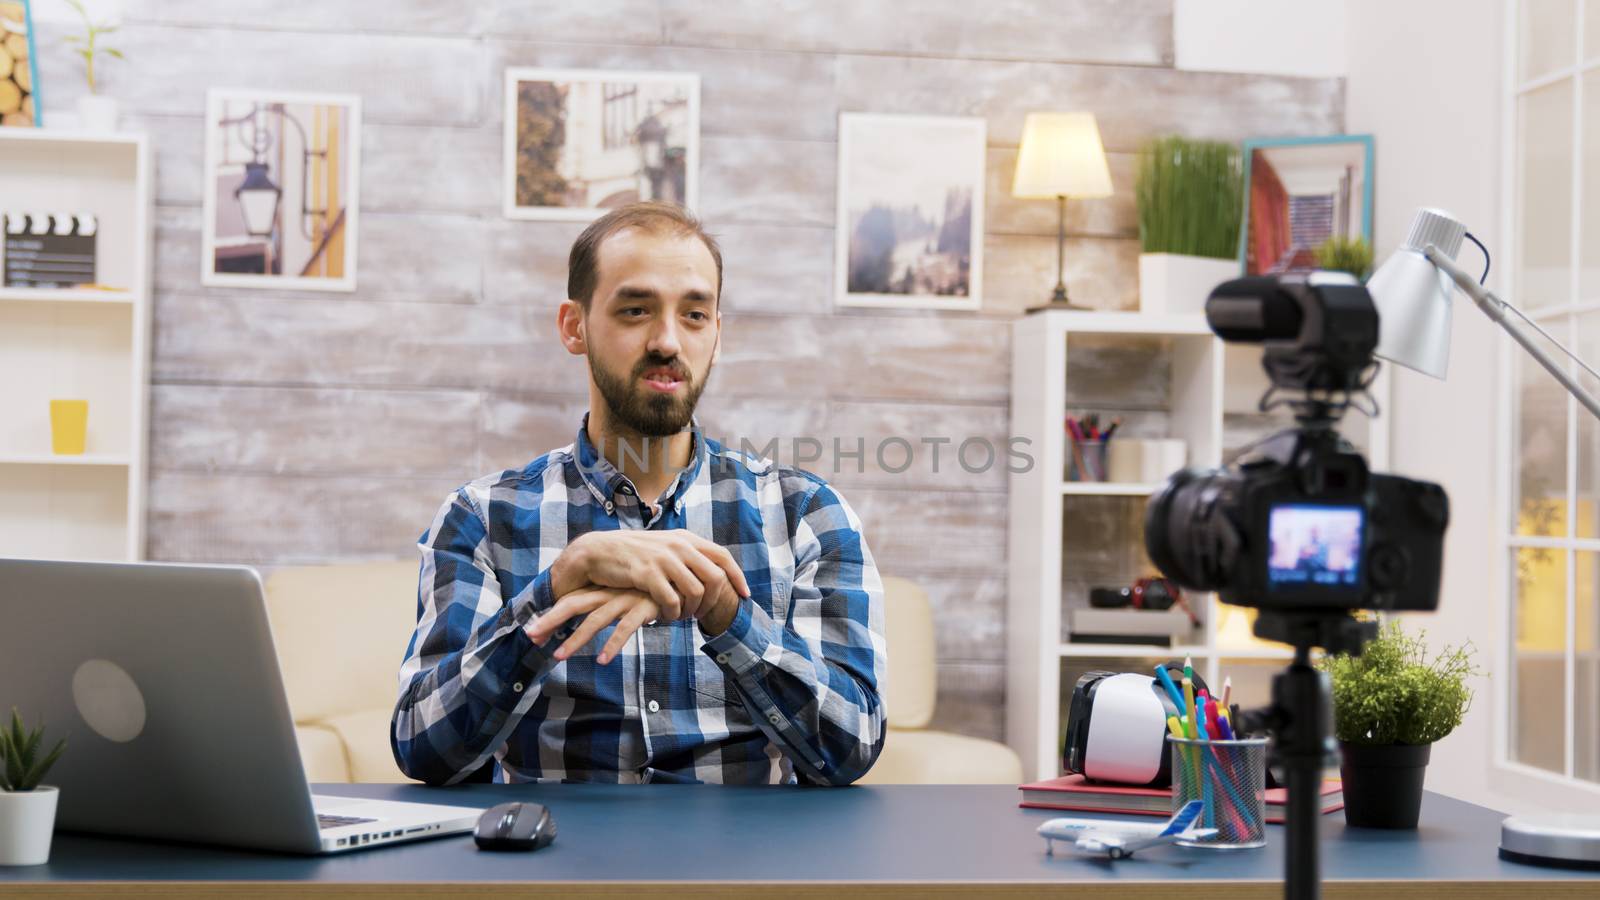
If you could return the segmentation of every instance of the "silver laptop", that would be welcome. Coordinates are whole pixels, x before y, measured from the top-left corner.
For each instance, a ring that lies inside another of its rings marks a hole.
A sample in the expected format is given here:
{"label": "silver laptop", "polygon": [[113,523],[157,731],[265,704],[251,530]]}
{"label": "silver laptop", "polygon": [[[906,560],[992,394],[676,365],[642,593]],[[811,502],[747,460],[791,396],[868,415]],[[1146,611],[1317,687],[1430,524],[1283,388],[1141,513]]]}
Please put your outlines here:
{"label": "silver laptop", "polygon": [[69,746],[45,780],[60,787],[59,829],[210,843],[302,853],[323,853],[471,831],[481,809],[311,795],[305,779],[257,572],[246,567],[72,562],[0,559],[0,713],[8,723],[12,706],[18,707],[27,726],[44,723],[47,742],[65,736]]}

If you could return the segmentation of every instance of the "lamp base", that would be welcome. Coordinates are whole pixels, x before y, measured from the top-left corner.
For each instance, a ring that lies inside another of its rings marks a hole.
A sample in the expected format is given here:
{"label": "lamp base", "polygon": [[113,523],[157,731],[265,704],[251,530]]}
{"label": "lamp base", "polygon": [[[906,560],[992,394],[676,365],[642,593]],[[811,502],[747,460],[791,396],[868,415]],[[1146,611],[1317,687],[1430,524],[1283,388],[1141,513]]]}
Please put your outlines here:
{"label": "lamp base", "polygon": [[1055,296],[1048,302],[1044,304],[1028,307],[1024,312],[1029,314],[1041,311],[1054,310],[1061,310],[1081,312],[1089,312],[1100,311],[1092,307],[1082,306],[1071,302],[1065,297],[1064,292]]}

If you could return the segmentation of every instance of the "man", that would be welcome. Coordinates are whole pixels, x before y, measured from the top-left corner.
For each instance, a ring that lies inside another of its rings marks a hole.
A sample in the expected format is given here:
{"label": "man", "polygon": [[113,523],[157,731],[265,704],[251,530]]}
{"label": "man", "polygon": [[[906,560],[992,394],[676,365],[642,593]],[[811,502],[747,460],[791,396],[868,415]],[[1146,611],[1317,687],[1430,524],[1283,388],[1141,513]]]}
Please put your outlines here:
{"label": "man", "polygon": [[639,203],[610,212],[585,229],[570,253],[568,295],[556,318],[563,346],[588,360],[590,404],[575,443],[513,470],[474,480],[447,499],[422,538],[417,627],[403,663],[391,737],[397,764],[410,776],[434,784],[456,783],[495,759],[497,780],[849,784],[870,769],[884,742],[884,617],[881,581],[854,513],[835,490],[810,473],[732,451],[692,429],[692,412],[720,351],[721,251],[696,220],[672,204]]}

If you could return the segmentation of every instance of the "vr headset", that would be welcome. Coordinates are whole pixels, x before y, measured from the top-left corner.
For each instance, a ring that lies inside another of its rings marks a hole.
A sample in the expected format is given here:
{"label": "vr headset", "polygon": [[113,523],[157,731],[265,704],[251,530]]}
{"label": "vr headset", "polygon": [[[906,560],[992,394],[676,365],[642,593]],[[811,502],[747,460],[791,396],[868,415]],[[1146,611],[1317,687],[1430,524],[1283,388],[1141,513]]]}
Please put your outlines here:
{"label": "vr headset", "polygon": [[[1152,675],[1095,671],[1084,674],[1075,684],[1070,706],[1063,760],[1064,771],[1084,775],[1087,779],[1135,785],[1161,787],[1171,784],[1170,757],[1166,745],[1168,716],[1185,714],[1175,708],[1169,695]],[[1183,666],[1170,662],[1163,664],[1176,683],[1182,683]],[[1193,678],[1194,691],[1209,690],[1198,673]]]}

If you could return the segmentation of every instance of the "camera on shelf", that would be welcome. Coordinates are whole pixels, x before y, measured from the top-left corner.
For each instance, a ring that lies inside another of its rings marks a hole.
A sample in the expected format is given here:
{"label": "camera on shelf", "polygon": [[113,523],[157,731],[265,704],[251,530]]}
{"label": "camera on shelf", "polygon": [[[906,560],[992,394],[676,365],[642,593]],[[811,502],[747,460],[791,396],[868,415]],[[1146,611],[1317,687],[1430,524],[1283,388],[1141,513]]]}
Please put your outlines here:
{"label": "camera on shelf", "polygon": [[[1317,273],[1239,278],[1215,288],[1206,305],[1207,322],[1224,341],[1264,344],[1263,366],[1272,382],[1260,405],[1263,412],[1283,405],[1293,408],[1298,424],[1249,447],[1232,465],[1214,470],[1187,469],[1172,476],[1146,507],[1145,538],[1150,557],[1162,572],[1187,589],[1216,591],[1224,602],[1269,611],[1432,610],[1437,607],[1448,506],[1446,493],[1436,484],[1370,471],[1362,456],[1333,427],[1351,405],[1376,412],[1367,389],[1377,370],[1372,353],[1378,341],[1379,318],[1366,288],[1344,273]],[[1287,641],[1274,627],[1275,615],[1258,618],[1258,635]]]}

